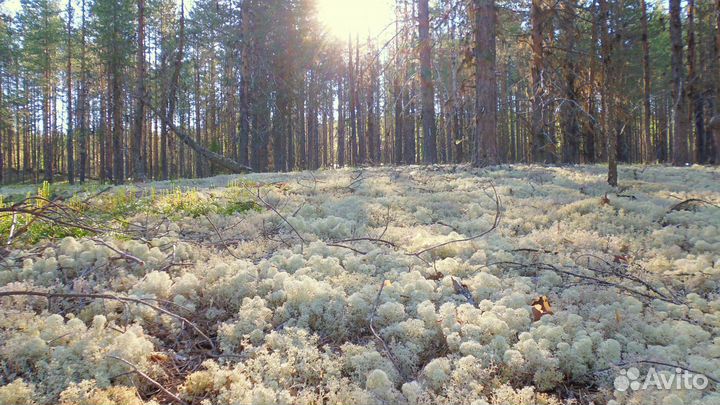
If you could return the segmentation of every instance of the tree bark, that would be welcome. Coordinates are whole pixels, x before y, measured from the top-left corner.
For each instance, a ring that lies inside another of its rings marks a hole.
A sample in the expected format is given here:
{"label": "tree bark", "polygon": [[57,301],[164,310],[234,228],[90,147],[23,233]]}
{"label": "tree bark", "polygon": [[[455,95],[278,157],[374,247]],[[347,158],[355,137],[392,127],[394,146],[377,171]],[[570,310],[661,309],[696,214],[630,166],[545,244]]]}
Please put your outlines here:
{"label": "tree bark", "polygon": [[473,163],[478,166],[492,165],[498,163],[497,138],[497,111],[496,52],[496,13],[494,0],[474,0],[475,13],[474,36],[475,43],[474,54],[476,63],[475,68],[475,153]]}
{"label": "tree bark", "polygon": [[142,181],[146,181],[146,173],[145,162],[142,151],[144,147],[143,142],[143,133],[145,125],[145,108],[144,104],[145,96],[145,0],[137,0],[138,18],[137,48],[136,61],[136,102],[134,116],[133,145],[133,166],[134,172],[133,176],[135,180]]}
{"label": "tree bark", "polygon": [[[716,0],[715,5],[716,20],[715,27],[715,48],[716,52],[715,55],[717,59],[716,61],[718,68],[717,76],[715,77],[716,87],[715,91],[716,97],[720,97],[720,0]],[[720,164],[720,122],[717,128],[713,128],[714,150],[714,157],[711,162],[715,164]],[[718,114],[720,107],[720,101],[716,100],[715,105],[715,113]],[[720,119],[717,114],[713,119],[713,121],[717,116],[719,121]]]}
{"label": "tree bark", "polygon": [[599,25],[601,41],[601,53],[603,65],[602,108],[602,126],[606,141],[606,150],[608,165],[608,184],[614,187],[618,186],[617,157],[617,134],[615,126],[611,124],[610,112],[614,110],[615,102],[611,93],[614,89],[612,85],[614,79],[612,69],[612,47],[609,29],[609,22],[610,14],[607,0],[599,0]]}
{"label": "tree bark", "polygon": [[648,27],[647,0],[641,0],[642,20],[642,35],[643,57],[643,143],[644,147],[642,159],[646,164],[654,160],[654,154],[652,148],[651,125],[651,81],[650,58],[650,51]]}
{"label": "tree bark", "polygon": [[429,12],[429,4],[428,0],[418,0],[418,19],[420,50],[420,75],[422,106],[423,146],[423,161],[427,164],[433,164],[437,162],[437,151],[435,111],[434,88],[432,74],[431,49],[431,40],[429,30],[430,25]]}
{"label": "tree bark", "polygon": [[253,170],[249,167],[224,156],[214,152],[204,147],[197,142],[190,136],[177,127],[171,120],[163,115],[162,112],[155,108],[150,104],[146,102],[146,104],[158,118],[162,124],[167,126],[178,138],[202,157],[211,163],[226,169],[234,173],[243,173],[252,172]]}
{"label": "tree bark", "polygon": [[350,37],[348,42],[349,56],[348,72],[349,86],[350,114],[351,137],[350,138],[350,165],[354,166],[358,164],[358,152],[356,112],[357,92],[355,78],[355,71],[353,63],[352,40]]}
{"label": "tree bark", "polygon": [[346,155],[345,132],[346,125],[344,112],[345,108],[345,97],[343,91],[344,76],[341,72],[338,76],[338,140],[337,163],[339,167],[345,166]]}
{"label": "tree bark", "polygon": [[683,63],[683,49],[681,16],[680,15],[681,7],[680,0],[670,0],[670,36],[672,49],[671,56],[671,72],[672,82],[671,91],[673,103],[674,130],[673,147],[673,164],[677,166],[682,166],[689,162],[688,144],[689,134],[689,121],[686,96],[687,86],[685,79]]}
{"label": "tree bark", "polygon": [[532,92],[530,125],[531,129],[532,147],[532,161],[542,163],[549,161],[548,145],[544,131],[544,113],[543,98],[544,90],[543,86],[544,64],[544,51],[543,40],[545,20],[542,0],[532,0],[531,9],[531,24],[532,28],[531,35],[532,60],[531,71]]}
{"label": "tree bark", "polygon": [[67,174],[68,184],[75,184],[74,146],[73,136],[72,91],[72,22],[73,8],[70,0],[68,0],[67,9],[68,16],[67,27],[67,99],[67,134],[66,145],[67,167]]}
{"label": "tree bark", "polygon": [[565,95],[561,103],[560,116],[562,124],[563,138],[563,162],[577,164],[580,160],[580,135],[578,117],[578,109],[579,105],[576,84],[577,73],[576,66],[575,44],[577,41],[577,36],[575,24],[573,18],[568,16],[574,16],[575,10],[577,4],[576,0],[568,0],[561,5],[566,12],[562,19],[563,27],[562,40],[565,54],[563,62]]}
{"label": "tree bark", "polygon": [[694,146],[694,154],[693,159],[695,163],[706,163],[706,147],[704,109],[704,104],[703,95],[700,89],[701,85],[697,67],[696,32],[695,16],[697,11],[695,0],[688,0],[688,13],[687,17],[688,25],[688,33],[687,37],[688,45],[688,53],[687,57],[688,71],[688,98],[691,104],[692,116],[694,118],[695,136],[692,143]]}

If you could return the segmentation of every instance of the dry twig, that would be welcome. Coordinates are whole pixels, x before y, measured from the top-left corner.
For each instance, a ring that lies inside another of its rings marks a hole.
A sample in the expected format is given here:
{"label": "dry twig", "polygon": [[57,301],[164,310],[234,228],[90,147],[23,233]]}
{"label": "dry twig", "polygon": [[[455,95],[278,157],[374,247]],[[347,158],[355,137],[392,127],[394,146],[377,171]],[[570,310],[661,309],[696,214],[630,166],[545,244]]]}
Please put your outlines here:
{"label": "dry twig", "polygon": [[97,299],[105,299],[114,300],[125,304],[132,303],[146,306],[158,312],[176,319],[185,324],[187,324],[209,343],[213,351],[217,348],[211,338],[195,324],[186,318],[168,310],[141,299],[129,297],[125,297],[109,294],[100,294],[60,293],[50,293],[35,291],[0,291],[0,298],[4,297],[19,296],[33,296],[45,298],[49,300],[55,298],[76,299],[80,298]]}
{"label": "dry twig", "polygon": [[383,338],[379,335],[375,329],[374,324],[375,316],[378,308],[381,295],[384,288],[387,280],[383,278],[380,288],[376,297],[371,315],[369,319],[369,323],[370,329],[372,333],[381,343],[387,355],[402,378],[404,379],[402,370],[398,360],[393,353]]}
{"label": "dry twig", "polygon": [[118,356],[108,355],[107,357],[121,362],[131,367],[134,373],[135,373],[157,388],[169,397],[174,401],[181,404],[187,404],[187,403],[171,392],[161,384],[146,374],[142,371],[135,365],[128,361]]}

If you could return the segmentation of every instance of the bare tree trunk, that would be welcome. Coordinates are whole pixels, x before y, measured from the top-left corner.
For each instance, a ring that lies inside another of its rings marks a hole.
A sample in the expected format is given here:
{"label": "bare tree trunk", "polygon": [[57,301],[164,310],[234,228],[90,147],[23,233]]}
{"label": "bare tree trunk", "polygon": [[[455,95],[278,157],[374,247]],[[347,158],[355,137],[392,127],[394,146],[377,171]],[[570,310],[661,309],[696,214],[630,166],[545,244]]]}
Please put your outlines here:
{"label": "bare tree trunk", "polygon": [[[720,0],[716,0],[715,5],[716,20],[715,27],[715,46],[718,70],[720,74]],[[714,149],[713,164],[720,164],[720,118],[717,118],[718,126],[713,128]],[[720,75],[715,77],[716,86],[715,93],[717,97],[720,97]],[[718,114],[711,121],[715,120],[719,115],[718,110],[720,107],[720,100],[716,100],[715,105],[715,114]]]}
{"label": "bare tree trunk", "polygon": [[302,170],[306,168],[307,157],[306,150],[306,109],[305,105],[307,92],[306,89],[306,75],[303,71],[300,83],[300,92],[299,92],[297,117],[299,126],[296,130],[297,142],[296,167]]}
{"label": "bare tree trunk", "polygon": [[345,108],[345,97],[343,91],[343,86],[344,76],[341,72],[338,76],[338,150],[337,155],[338,157],[337,162],[339,167],[345,166],[346,155],[345,152],[346,147],[345,140],[345,127],[346,125],[344,112]]}
{"label": "bare tree trunk", "polygon": [[684,77],[683,56],[682,26],[680,13],[681,9],[680,0],[670,0],[670,36],[672,49],[671,58],[672,84],[671,90],[673,101],[674,131],[673,146],[673,164],[680,166],[684,165],[689,162],[688,146],[689,132],[689,118],[687,108],[686,92],[687,84]]}
{"label": "bare tree trunk", "polygon": [[146,170],[142,150],[144,149],[143,140],[143,133],[145,125],[145,108],[144,104],[145,100],[145,0],[137,0],[138,18],[137,48],[136,61],[136,94],[134,118],[133,143],[132,149],[134,172],[133,178],[138,181],[146,181]]}
{"label": "bare tree trunk", "polygon": [[694,162],[699,163],[706,163],[706,143],[704,121],[704,104],[703,95],[700,89],[701,85],[697,67],[696,35],[695,22],[695,17],[697,10],[695,0],[688,0],[688,33],[687,37],[688,45],[688,54],[687,58],[688,68],[688,97],[691,103],[692,111],[695,127],[695,137],[692,143],[694,146]]}
{"label": "bare tree trunk", "polygon": [[644,148],[642,160],[647,164],[654,159],[654,153],[652,153],[651,120],[651,81],[650,58],[650,51],[648,27],[647,0],[641,0],[642,17],[642,34],[643,56],[643,127],[644,133],[643,142]]}
{"label": "bare tree trunk", "polygon": [[[4,153],[3,146],[6,145],[2,142],[5,140],[3,136],[6,128],[10,128],[10,125],[4,121],[1,108],[5,107],[3,97],[4,93],[3,84],[3,73],[0,69],[0,184],[4,183],[4,169],[5,171],[4,162]],[[12,161],[10,158],[10,162],[8,166],[12,166]],[[11,138],[10,134],[7,138]]]}
{"label": "bare tree trunk", "polygon": [[[194,66],[194,100],[195,123],[195,140],[200,146],[202,143],[202,133],[201,124],[202,120],[201,115],[200,79],[200,70],[199,51],[196,46]],[[203,177],[205,174],[203,161],[200,153],[195,152],[195,173],[197,177]],[[243,160],[242,149],[241,150],[240,162],[247,165],[247,159],[245,154],[245,160]],[[242,131],[241,136],[247,136],[247,132]],[[241,119],[245,120],[244,114]]]}
{"label": "bare tree trunk", "polygon": [[[404,119],[403,112],[403,90],[400,81],[400,72],[396,70],[393,87],[394,98],[393,102],[394,108],[394,164],[401,164],[403,160],[403,133],[404,135],[403,124]],[[399,71],[399,63],[395,66]]]}
{"label": "bare tree trunk", "polygon": [[112,143],[113,165],[113,180],[116,185],[124,183],[124,163],[123,144],[122,140],[123,134],[123,129],[122,125],[123,117],[123,105],[121,77],[120,67],[113,62],[110,67],[111,71],[111,86],[112,118]]}
{"label": "bare tree trunk", "polygon": [[250,167],[241,164],[231,159],[214,152],[202,146],[191,137],[175,126],[171,119],[164,116],[162,112],[154,108],[148,104],[148,106],[159,119],[163,125],[165,125],[183,142],[197,153],[204,159],[211,163],[224,168],[234,173],[244,173],[253,171]]}
{"label": "bare tree trunk", "polygon": [[[184,56],[185,32],[184,1],[181,1],[178,38],[179,36],[178,46],[175,60],[173,64],[173,72],[169,84],[166,103],[167,103],[167,111],[165,115],[168,120],[172,121],[175,113],[177,98],[177,90],[179,83],[180,71],[182,67],[182,63]],[[164,148],[163,167],[163,179],[166,180],[169,176],[167,148],[168,150],[168,139],[166,138],[162,146]]]}
{"label": "bare tree trunk", "polygon": [[53,181],[53,153],[51,131],[51,110],[51,92],[49,88],[50,76],[49,72],[45,71],[45,81],[43,93],[43,160],[45,180],[51,182]]}
{"label": "bare tree trunk", "polygon": [[406,164],[415,164],[416,162],[415,120],[414,111],[415,113],[414,103],[412,100],[412,95],[414,83],[407,83],[403,91],[403,113],[402,115],[404,119],[402,127],[404,131],[404,142],[403,146],[404,162]]}
{"label": "bare tree trunk", "polygon": [[542,0],[532,0],[531,11],[531,23],[532,27],[531,36],[531,46],[533,55],[531,69],[532,89],[531,112],[530,120],[532,143],[532,161],[541,163],[549,161],[548,146],[544,131],[544,113],[543,98],[544,90],[543,86],[544,78],[544,52],[543,39],[545,20]]}
{"label": "bare tree trunk", "polygon": [[240,85],[241,89],[240,108],[240,125],[239,162],[244,165],[249,165],[249,159],[250,119],[250,77],[251,73],[250,58],[250,44],[249,25],[250,19],[248,6],[243,3],[242,16],[242,36],[243,36],[241,56],[241,80]]}
{"label": "bare tree trunk", "polygon": [[80,90],[78,100],[78,109],[77,113],[80,133],[79,134],[79,175],[80,183],[84,182],[86,177],[87,153],[87,101],[88,88],[87,77],[86,54],[86,23],[85,0],[81,1],[81,10],[82,14],[81,21],[81,31],[80,80]]}
{"label": "bare tree trunk", "polygon": [[376,134],[377,130],[375,126],[376,114],[374,110],[375,104],[375,67],[374,62],[370,61],[373,65],[368,67],[368,80],[367,85],[368,85],[366,102],[367,110],[366,130],[368,137],[368,147],[369,163],[378,163],[378,156],[376,156],[376,147],[378,146],[379,138],[376,140],[377,135]]}
{"label": "bare tree trunk", "polygon": [[618,185],[617,161],[617,134],[615,126],[611,124],[610,112],[614,110],[614,105],[613,96],[610,94],[614,89],[611,84],[613,81],[612,63],[611,59],[612,55],[612,48],[609,30],[609,22],[610,14],[607,0],[599,0],[599,25],[601,41],[601,53],[603,65],[602,106],[602,126],[604,134],[606,138],[606,150],[608,165],[608,184],[615,187]]}
{"label": "bare tree trunk", "polygon": [[67,167],[67,175],[68,183],[72,185],[75,181],[74,149],[73,134],[72,79],[72,22],[73,10],[72,3],[68,0],[67,9],[68,16],[67,20],[67,67],[66,71],[67,75],[67,102],[67,132],[66,145]]}
{"label": "bare tree trunk", "polygon": [[563,63],[565,94],[565,99],[561,103],[560,116],[562,125],[563,137],[562,149],[563,153],[563,162],[576,164],[580,162],[580,134],[578,118],[578,111],[579,105],[576,84],[576,80],[577,74],[575,62],[576,58],[575,51],[575,44],[577,41],[577,33],[574,21],[570,16],[574,16],[577,4],[576,0],[569,0],[561,5],[566,12],[562,19],[563,27],[562,40],[565,54]]}
{"label": "bare tree trunk", "polygon": [[497,128],[497,110],[496,55],[496,13],[494,0],[474,0],[475,13],[474,36],[475,44],[474,51],[476,64],[475,69],[475,76],[476,80],[475,87],[476,92],[475,115],[475,155],[473,161],[475,165],[481,166],[492,165],[498,163],[497,138],[496,134]]}
{"label": "bare tree trunk", "polygon": [[356,117],[356,110],[357,94],[355,78],[355,71],[353,63],[352,40],[350,37],[348,42],[349,56],[348,72],[349,82],[350,117],[351,132],[350,145],[350,165],[354,166],[358,164],[357,126]]}
{"label": "bare tree trunk", "polygon": [[429,7],[428,0],[418,0],[418,19],[420,50],[420,75],[422,106],[423,146],[423,161],[427,164],[433,164],[437,162],[437,151],[435,111],[434,88],[432,74],[431,51],[431,40],[429,32],[430,23],[429,16]]}

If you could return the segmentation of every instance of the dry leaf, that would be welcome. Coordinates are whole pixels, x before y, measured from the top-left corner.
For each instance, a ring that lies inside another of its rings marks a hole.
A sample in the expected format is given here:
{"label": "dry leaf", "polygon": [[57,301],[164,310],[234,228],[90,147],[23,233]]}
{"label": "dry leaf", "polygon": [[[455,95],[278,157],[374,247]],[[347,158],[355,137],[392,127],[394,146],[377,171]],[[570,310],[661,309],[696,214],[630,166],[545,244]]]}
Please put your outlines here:
{"label": "dry leaf", "polygon": [[171,359],[165,353],[155,352],[149,356],[150,363],[151,362],[156,363],[160,363],[167,362]]}
{"label": "dry leaf", "polygon": [[629,262],[630,257],[627,255],[615,255],[614,258],[614,263],[621,264],[628,264]]}
{"label": "dry leaf", "polygon": [[542,316],[549,315],[553,315],[554,313],[550,305],[548,298],[545,296],[541,296],[534,300],[531,304],[534,322],[540,320]]}

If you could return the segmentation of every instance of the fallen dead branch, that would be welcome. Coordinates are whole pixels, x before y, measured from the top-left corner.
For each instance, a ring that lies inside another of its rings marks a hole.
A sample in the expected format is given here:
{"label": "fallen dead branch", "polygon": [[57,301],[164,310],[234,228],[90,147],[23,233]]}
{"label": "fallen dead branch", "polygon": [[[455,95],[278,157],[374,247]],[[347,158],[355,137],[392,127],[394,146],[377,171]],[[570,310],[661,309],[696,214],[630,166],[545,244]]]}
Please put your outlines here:
{"label": "fallen dead branch", "polygon": [[242,185],[250,194],[255,196],[264,206],[274,212],[278,216],[280,217],[282,221],[286,223],[292,231],[296,234],[299,239],[301,243],[301,253],[304,249],[304,246],[307,242],[297,230],[279,210],[272,204],[262,197],[260,191],[260,187],[257,188],[256,192],[253,193],[246,185]]}
{"label": "fallen dead branch", "polygon": [[226,241],[222,236],[219,229],[217,227],[207,214],[203,215],[209,223],[216,234],[220,242],[224,248],[226,252],[234,258],[238,260],[242,259],[239,257],[231,251]]}
{"label": "fallen dead branch", "polygon": [[21,296],[32,296],[45,298],[49,301],[56,298],[65,299],[104,299],[117,301],[125,304],[130,303],[146,306],[158,312],[171,317],[181,322],[190,326],[195,332],[206,340],[214,352],[216,350],[216,346],[210,337],[205,333],[194,323],[182,316],[144,300],[137,298],[119,296],[111,294],[100,294],[60,293],[50,293],[35,291],[0,291],[0,298],[4,297]]}
{"label": "fallen dead branch", "polygon": [[670,208],[668,212],[688,210],[695,207],[703,205],[714,206],[712,207],[720,208],[717,204],[701,199],[695,198],[690,198],[676,204]]}
{"label": "fallen dead branch", "polygon": [[[431,263],[421,257],[425,253],[457,243],[469,242],[484,237],[497,229],[500,224],[502,216],[502,206],[500,197],[493,183],[489,183],[493,193],[493,199],[495,206],[495,214],[492,226],[488,229],[478,234],[469,237],[456,239],[444,242],[424,248],[414,252],[405,252],[406,255],[416,257],[426,263]],[[386,224],[385,228],[379,238],[369,237],[365,237],[351,238],[326,242],[330,246],[345,248],[360,254],[365,254],[367,253],[347,245],[348,243],[364,241],[384,245],[392,248],[396,250],[402,250],[400,246],[396,243],[383,238],[389,224]]]}
{"label": "fallen dead branch", "polygon": [[171,392],[161,384],[140,370],[137,366],[130,362],[120,357],[109,355],[107,357],[121,362],[131,367],[133,372],[138,375],[157,388],[174,401],[181,404],[187,404],[187,403]]}
{"label": "fallen dead branch", "polygon": [[121,258],[129,262],[133,262],[145,267],[145,262],[135,256],[123,251],[100,239],[94,238],[89,239],[98,245],[106,247],[116,253],[120,255]]}
{"label": "fallen dead branch", "polygon": [[[487,265],[505,265],[517,268],[527,268],[534,267],[538,270],[549,270],[564,275],[573,277],[599,285],[616,288],[628,294],[649,300],[653,300],[657,299],[663,301],[674,304],[680,304],[677,299],[660,293],[654,288],[649,290],[655,294],[651,294],[622,284],[595,276],[583,274],[570,270],[565,270],[551,264],[545,263],[531,263],[529,264],[508,261],[496,262]],[[634,279],[613,274],[614,275],[632,282],[638,282]],[[649,288],[645,283],[641,283],[642,287]],[[585,270],[592,271],[590,269]]]}
{"label": "fallen dead branch", "polygon": [[[54,225],[83,230],[95,234],[101,233],[100,229],[86,222],[81,213],[76,210],[57,201],[47,199],[39,196],[27,198],[7,207],[0,208],[0,216],[7,215],[13,215],[13,226],[6,242],[6,245],[10,245],[22,235],[28,231],[33,223],[38,220],[45,221]],[[16,227],[17,215],[27,215],[31,217],[29,221],[20,227]]]}

